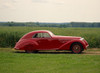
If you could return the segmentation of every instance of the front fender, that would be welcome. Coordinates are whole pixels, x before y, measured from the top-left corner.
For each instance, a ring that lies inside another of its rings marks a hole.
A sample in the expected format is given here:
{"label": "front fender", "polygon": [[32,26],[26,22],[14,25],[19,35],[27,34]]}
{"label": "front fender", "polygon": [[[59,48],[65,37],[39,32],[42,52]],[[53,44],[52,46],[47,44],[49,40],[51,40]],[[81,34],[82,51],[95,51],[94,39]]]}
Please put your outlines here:
{"label": "front fender", "polygon": [[62,50],[70,50],[70,48],[72,44],[73,43],[77,42],[82,44],[83,48],[86,49],[85,43],[83,41],[79,40],[71,40],[65,43],[66,44],[61,45],[59,49]]}

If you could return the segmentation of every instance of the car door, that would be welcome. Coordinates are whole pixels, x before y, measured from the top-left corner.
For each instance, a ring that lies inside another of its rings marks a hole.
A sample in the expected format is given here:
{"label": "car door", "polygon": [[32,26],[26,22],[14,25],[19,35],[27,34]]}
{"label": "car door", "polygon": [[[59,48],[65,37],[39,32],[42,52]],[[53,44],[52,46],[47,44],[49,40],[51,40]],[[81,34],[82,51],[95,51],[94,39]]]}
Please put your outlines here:
{"label": "car door", "polygon": [[39,45],[39,49],[42,50],[48,50],[53,48],[50,46],[50,44],[52,39],[50,38],[39,38],[37,41]]}
{"label": "car door", "polygon": [[61,41],[64,41],[56,38],[52,38],[51,42],[50,43],[50,47],[53,49],[59,49],[60,46],[64,44],[65,43]]}
{"label": "car door", "polygon": [[38,50],[47,50],[51,49],[51,48],[50,44],[52,40],[51,36],[47,33],[36,33],[38,34],[34,35],[37,40],[36,41],[38,44]]}

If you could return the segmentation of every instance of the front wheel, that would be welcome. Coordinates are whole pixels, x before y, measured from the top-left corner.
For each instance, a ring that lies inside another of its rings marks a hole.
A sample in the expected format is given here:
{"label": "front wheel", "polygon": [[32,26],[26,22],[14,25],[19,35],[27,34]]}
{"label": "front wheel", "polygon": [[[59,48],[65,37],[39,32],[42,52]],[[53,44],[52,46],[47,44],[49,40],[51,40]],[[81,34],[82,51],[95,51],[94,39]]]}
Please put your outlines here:
{"label": "front wheel", "polygon": [[78,54],[82,52],[83,48],[81,44],[79,43],[73,43],[71,47],[71,51],[76,54]]}

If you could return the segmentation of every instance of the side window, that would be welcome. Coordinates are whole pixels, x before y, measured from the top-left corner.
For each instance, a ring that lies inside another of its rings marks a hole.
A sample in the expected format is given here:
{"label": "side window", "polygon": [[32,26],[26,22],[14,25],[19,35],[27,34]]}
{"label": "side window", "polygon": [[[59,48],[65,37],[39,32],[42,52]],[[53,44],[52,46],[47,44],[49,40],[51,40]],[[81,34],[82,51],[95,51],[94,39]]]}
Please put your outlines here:
{"label": "side window", "polygon": [[37,33],[33,35],[33,38],[49,38],[51,36],[47,33]]}
{"label": "side window", "polygon": [[51,36],[47,33],[43,33],[42,35],[45,39],[46,36],[47,38]]}
{"label": "side window", "polygon": [[42,33],[38,33],[37,38],[42,38]]}
{"label": "side window", "polygon": [[34,34],[32,38],[36,38],[38,34],[36,34],[38,33]]}

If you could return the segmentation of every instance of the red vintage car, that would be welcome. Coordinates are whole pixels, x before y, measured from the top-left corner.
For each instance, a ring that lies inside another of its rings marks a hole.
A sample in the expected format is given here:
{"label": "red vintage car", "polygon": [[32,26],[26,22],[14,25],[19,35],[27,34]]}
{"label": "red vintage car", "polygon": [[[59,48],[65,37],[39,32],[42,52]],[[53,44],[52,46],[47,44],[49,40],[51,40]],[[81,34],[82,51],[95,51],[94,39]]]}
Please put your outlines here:
{"label": "red vintage car", "polygon": [[84,38],[71,36],[61,36],[55,35],[51,32],[47,30],[36,30],[38,31],[33,31],[28,33],[21,38],[16,44],[14,48],[17,50],[24,50],[28,53],[36,52],[40,50],[68,50],[72,51],[72,52],[77,54],[82,52],[82,51],[88,47],[88,43],[87,42]]}

